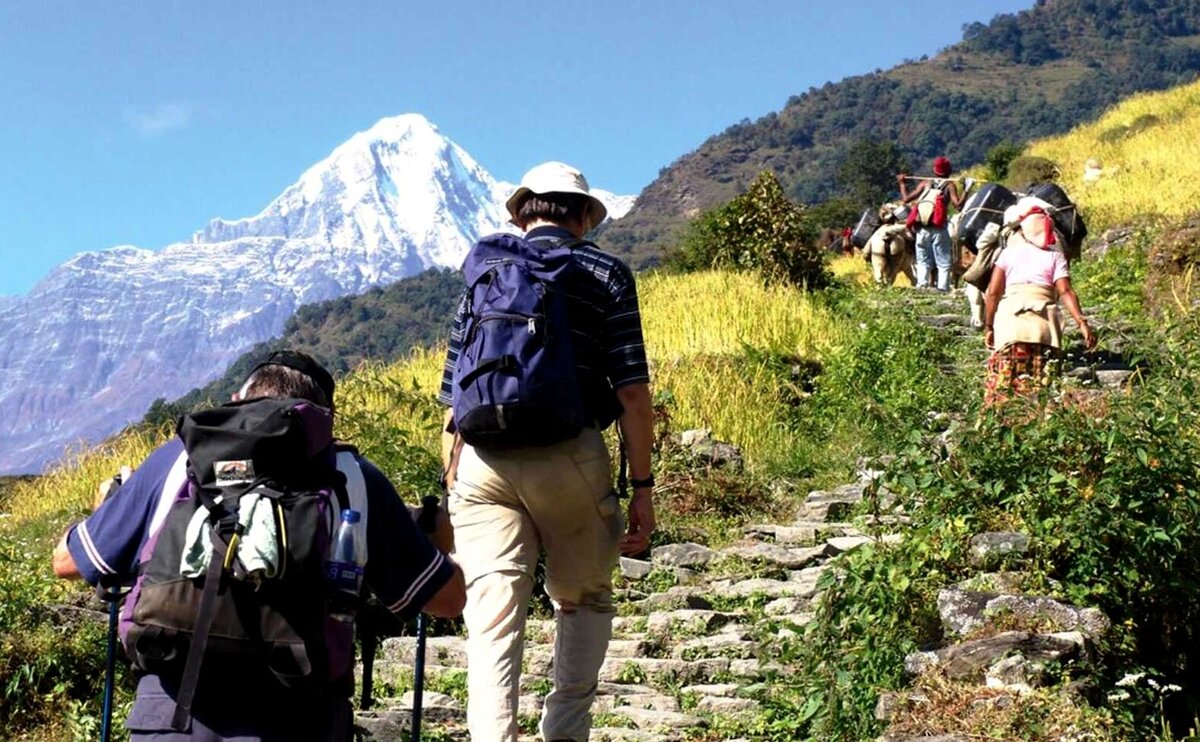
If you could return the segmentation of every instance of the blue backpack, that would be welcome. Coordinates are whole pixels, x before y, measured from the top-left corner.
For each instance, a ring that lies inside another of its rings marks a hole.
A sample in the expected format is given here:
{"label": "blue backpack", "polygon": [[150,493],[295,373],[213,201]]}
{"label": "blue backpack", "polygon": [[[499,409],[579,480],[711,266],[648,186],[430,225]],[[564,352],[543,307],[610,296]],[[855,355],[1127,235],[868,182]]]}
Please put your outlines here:
{"label": "blue backpack", "polygon": [[576,437],[590,421],[577,370],[564,289],[573,274],[582,270],[572,257],[569,243],[552,243],[543,247],[515,235],[497,234],[482,238],[469,251],[463,268],[467,283],[463,343],[453,370],[452,406],[457,430],[467,444],[494,449],[549,445]]}

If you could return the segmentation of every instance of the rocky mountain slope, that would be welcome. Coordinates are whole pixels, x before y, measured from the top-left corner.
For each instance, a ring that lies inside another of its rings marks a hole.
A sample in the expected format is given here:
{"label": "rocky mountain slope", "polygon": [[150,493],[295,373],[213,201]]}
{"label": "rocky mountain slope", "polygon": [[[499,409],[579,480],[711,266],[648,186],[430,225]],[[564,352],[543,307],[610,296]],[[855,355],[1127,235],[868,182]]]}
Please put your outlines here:
{"label": "rocky mountain slope", "polygon": [[[514,186],[496,180],[467,153],[420,115],[411,114],[385,119],[348,140],[307,171],[258,215],[238,220],[215,219],[189,240],[155,251],[128,246],[81,254],[55,269],[27,295],[0,302],[0,371],[7,381],[0,393],[0,473],[38,472],[76,440],[94,441],[138,418],[157,397],[174,398],[215,377],[252,344],[277,335],[298,306],[364,291],[436,266],[457,267],[471,242],[482,234],[507,228],[503,202]],[[600,192],[614,216],[620,216],[633,199]]]}

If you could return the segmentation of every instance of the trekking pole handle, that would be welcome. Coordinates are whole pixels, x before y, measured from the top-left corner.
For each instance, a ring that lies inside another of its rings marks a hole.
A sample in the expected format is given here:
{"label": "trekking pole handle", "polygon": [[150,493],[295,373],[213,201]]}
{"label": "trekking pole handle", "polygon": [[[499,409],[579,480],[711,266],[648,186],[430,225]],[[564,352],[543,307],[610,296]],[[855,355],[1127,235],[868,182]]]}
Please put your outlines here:
{"label": "trekking pole handle", "polygon": [[440,498],[436,495],[431,494],[423,497],[421,503],[421,509],[417,519],[418,527],[426,534],[434,534],[437,530],[437,516],[441,509],[440,504]]}

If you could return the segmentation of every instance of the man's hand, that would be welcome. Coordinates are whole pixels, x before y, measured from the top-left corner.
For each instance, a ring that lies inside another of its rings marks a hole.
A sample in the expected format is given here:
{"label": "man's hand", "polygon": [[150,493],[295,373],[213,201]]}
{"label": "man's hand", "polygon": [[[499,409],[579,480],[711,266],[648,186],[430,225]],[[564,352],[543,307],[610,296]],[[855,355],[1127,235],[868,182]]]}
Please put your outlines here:
{"label": "man's hand", "polygon": [[903,184],[908,179],[908,175],[905,173],[901,173],[896,176],[897,182]]}
{"label": "man's hand", "polygon": [[984,337],[985,347],[989,350],[994,350],[995,343],[994,336],[994,329],[988,327],[985,331]]}
{"label": "man's hand", "polygon": [[621,540],[620,545],[621,553],[627,556],[643,553],[649,546],[651,536],[655,528],[656,523],[651,487],[644,488],[635,488],[628,508],[628,526],[627,533]]}
{"label": "man's hand", "polygon": [[432,529],[429,524],[430,516],[426,515],[426,509],[422,506],[408,506],[410,515],[434,546],[444,553],[449,554],[454,551],[454,533],[447,511],[439,506],[433,506]]}
{"label": "man's hand", "polygon": [[132,476],[132,468],[128,465],[121,465],[117,475],[109,479],[102,481],[98,486],[96,496],[93,503],[93,511],[102,505],[114,491],[118,487]]}
{"label": "man's hand", "polygon": [[1086,321],[1081,324],[1080,328],[1083,335],[1086,349],[1091,350],[1096,346],[1096,337],[1089,324]]}

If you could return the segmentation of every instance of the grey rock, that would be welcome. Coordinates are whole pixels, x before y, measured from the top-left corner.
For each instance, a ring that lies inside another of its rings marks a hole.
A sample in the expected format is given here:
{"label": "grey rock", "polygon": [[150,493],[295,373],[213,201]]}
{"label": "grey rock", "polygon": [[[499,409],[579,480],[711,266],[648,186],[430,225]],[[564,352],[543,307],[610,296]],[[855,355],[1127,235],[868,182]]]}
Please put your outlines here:
{"label": "grey rock", "polygon": [[[905,659],[905,669],[913,674],[919,674],[935,666],[950,679],[978,682],[982,680],[986,669],[1005,657],[1015,654],[1020,654],[1032,661],[1069,661],[1082,656],[1085,641],[1079,633],[1036,634],[1022,631],[1009,631],[990,637],[948,646],[933,652],[934,661],[929,663],[928,653],[916,653]],[[916,655],[924,656],[916,660]]]}
{"label": "grey rock", "polygon": [[761,594],[770,599],[785,597],[809,597],[816,593],[815,580],[810,582],[792,581],[785,581],[762,578],[754,578],[736,582],[726,589],[725,594],[738,597],[746,597],[756,594]]}
{"label": "grey rock", "polygon": [[687,609],[708,610],[712,608],[712,604],[704,594],[701,588],[693,586],[676,586],[662,593],[656,593],[633,604],[644,612],[653,612],[666,610]]}
{"label": "grey rock", "polygon": [[619,559],[619,564],[622,576],[631,580],[641,580],[648,576],[653,569],[652,562],[643,560],[633,559],[622,556]]}
{"label": "grey rock", "polygon": [[591,729],[590,739],[594,742],[674,742],[682,738],[676,733],[664,733],[663,729],[652,732],[636,729],[613,727],[600,727]]}
{"label": "grey rock", "polygon": [[721,553],[749,560],[766,562],[790,569],[799,569],[834,553],[827,545],[823,545],[810,548],[789,548],[774,544],[756,543],[737,545],[726,548]]}
{"label": "grey rock", "polygon": [[749,536],[753,538],[772,540],[776,543],[782,545],[812,545],[817,539],[818,526],[753,525],[747,528],[745,532]]}
{"label": "grey rock", "polygon": [[1102,636],[1110,626],[1110,620],[1096,608],[1081,608],[1057,601],[1049,597],[975,592],[952,588],[940,590],[937,598],[939,614],[947,632],[956,635],[965,635],[988,623],[992,615],[1009,614],[1032,626],[1059,631],[1079,631],[1092,640]]}
{"label": "grey rock", "polygon": [[829,491],[813,491],[806,497],[802,510],[802,517],[825,521],[838,520],[847,517],[855,506],[863,501],[866,484],[856,483],[841,486]]}
{"label": "grey rock", "polygon": [[748,698],[737,698],[722,696],[704,696],[697,700],[696,710],[704,712],[735,715],[754,711],[758,709],[758,702]]}
{"label": "grey rock", "polygon": [[1096,379],[1100,385],[1107,387],[1123,387],[1133,377],[1136,372],[1131,369],[1113,369],[1109,370],[1097,370],[1095,373]]}
{"label": "grey rock", "polygon": [[757,646],[754,642],[748,641],[736,634],[719,634],[705,637],[698,637],[676,644],[672,651],[672,656],[682,659],[693,659],[701,657],[727,657],[733,659],[748,659],[753,657]]}
{"label": "grey rock", "polygon": [[809,605],[808,601],[799,598],[791,597],[786,597],[773,600],[765,605],[764,610],[764,614],[770,616],[780,616],[799,613]]}
{"label": "grey rock", "polygon": [[676,698],[655,692],[647,693],[631,693],[597,696],[593,706],[593,713],[613,710],[620,707],[630,707],[644,709],[651,709],[659,711],[679,712],[679,704]]}
{"label": "grey rock", "polygon": [[725,613],[708,610],[684,609],[680,610],[657,612],[650,614],[647,620],[647,630],[659,634],[671,631],[681,631],[693,633],[708,633],[730,623],[738,618],[738,614]]}
{"label": "grey rock", "polygon": [[681,688],[680,693],[684,695],[691,694],[702,696],[733,697],[737,695],[742,686],[731,683],[722,683],[720,684],[692,685]]}
{"label": "grey rock", "polygon": [[676,729],[703,726],[704,722],[701,718],[693,715],[670,711],[661,711],[630,706],[621,706],[612,708],[609,713],[631,720],[639,729],[650,730],[663,728]]}
{"label": "grey rock", "polygon": [[1035,688],[1043,686],[1047,678],[1045,662],[1032,661],[1019,654],[998,660],[985,671],[985,683],[990,688],[1008,691],[1020,694],[1030,692]]}
{"label": "grey rock", "polygon": [[985,592],[999,594],[1018,594],[1022,593],[1021,582],[1021,573],[1008,571],[981,573],[977,574],[959,583],[956,587],[961,590],[973,592]]}
{"label": "grey rock", "polygon": [[680,434],[678,439],[679,443],[697,463],[716,468],[728,468],[739,471],[745,463],[740,449],[728,443],[715,440],[711,436],[711,431],[703,429],[686,431]]}
{"label": "grey rock", "polygon": [[830,549],[835,554],[839,554],[848,552],[870,543],[874,540],[869,537],[865,536],[845,536],[828,539],[826,542]]}
{"label": "grey rock", "polygon": [[989,532],[975,535],[971,541],[971,562],[976,566],[985,566],[1009,555],[1026,553],[1030,545],[1030,539],[1028,535],[1020,532]]}
{"label": "grey rock", "polygon": [[717,552],[704,546],[693,543],[679,543],[666,545],[654,548],[651,553],[651,559],[654,565],[688,567],[705,566],[716,557]]}
{"label": "grey rock", "polygon": [[729,671],[731,660],[720,658],[708,658],[692,661],[685,661],[677,659],[637,658],[633,659],[606,658],[601,667],[599,679],[605,682],[614,683],[620,682],[623,677],[640,676],[652,681],[670,677],[681,683],[694,683],[705,682],[722,673]]}

